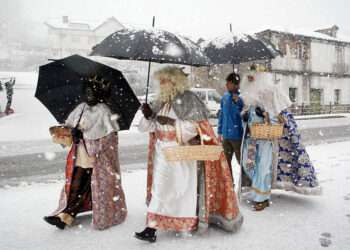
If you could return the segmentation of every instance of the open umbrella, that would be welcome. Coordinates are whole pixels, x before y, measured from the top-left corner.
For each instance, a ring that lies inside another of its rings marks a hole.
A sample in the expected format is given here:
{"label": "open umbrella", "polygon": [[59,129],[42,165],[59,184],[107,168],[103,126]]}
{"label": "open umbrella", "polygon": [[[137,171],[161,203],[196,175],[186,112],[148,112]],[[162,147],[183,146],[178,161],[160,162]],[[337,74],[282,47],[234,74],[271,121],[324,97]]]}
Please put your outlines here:
{"label": "open umbrella", "polygon": [[280,54],[278,50],[269,42],[263,39],[261,39],[253,35],[236,35],[230,32],[230,33],[224,35],[216,38],[212,40],[202,43],[202,47],[205,53],[209,58],[213,64],[237,64],[251,61],[260,60],[265,60],[274,58]]}
{"label": "open umbrella", "polygon": [[186,37],[174,34],[167,31],[152,29],[147,30],[143,29],[123,29],[112,34],[103,40],[101,43],[94,46],[90,55],[97,56],[114,57],[112,58],[123,59],[162,63],[180,64],[184,65],[203,66],[208,65],[210,62],[201,50],[199,46]]}
{"label": "open umbrella", "polygon": [[38,99],[43,103],[56,119],[60,123],[64,123],[71,111],[84,100],[83,85],[90,79],[96,77],[101,84],[108,83],[110,94],[107,104],[112,112],[120,115],[118,122],[121,130],[128,130],[140,105],[139,101],[121,72],[113,68],[78,55],[73,55],[44,65],[39,67],[39,76],[35,96]]}
{"label": "open umbrella", "polygon": [[[110,57],[118,59],[145,61],[149,62],[146,93],[146,103],[147,100],[149,84],[150,66],[151,62],[164,63],[178,64],[196,66],[205,66],[210,64],[210,60],[205,56],[200,47],[188,38],[165,31],[152,28],[148,30],[142,29],[124,29],[116,32],[107,37],[98,45],[94,46],[90,55]],[[154,18],[153,20],[153,27],[154,25]]]}

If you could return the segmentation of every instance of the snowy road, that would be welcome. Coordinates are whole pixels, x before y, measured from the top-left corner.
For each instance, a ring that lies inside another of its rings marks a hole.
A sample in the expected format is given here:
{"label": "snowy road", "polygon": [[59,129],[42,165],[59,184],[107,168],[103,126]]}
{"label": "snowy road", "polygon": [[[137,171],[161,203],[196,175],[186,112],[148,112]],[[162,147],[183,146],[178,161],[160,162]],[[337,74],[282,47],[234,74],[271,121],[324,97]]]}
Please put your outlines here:
{"label": "snowy road", "polygon": [[234,249],[245,250],[313,250],[325,249],[348,250],[350,245],[350,156],[349,152],[350,141],[312,146],[308,146],[307,149],[314,164],[323,190],[323,195],[314,197],[304,196],[282,191],[274,191],[272,198],[272,205],[264,211],[258,213],[251,211],[246,201],[242,201],[240,207],[245,219],[243,226],[239,232],[233,235],[211,228],[207,235],[202,236],[194,235],[180,236],[170,233],[160,233],[156,244],[151,245],[137,240],[132,237],[133,232],[143,228],[146,208],[144,204],[144,197],[146,177],[144,170],[124,171],[122,177],[129,213],[126,221],[120,225],[104,231],[97,231],[92,229],[90,223],[91,219],[90,215],[78,217],[73,227],[61,231],[45,223],[41,218],[56,207],[59,192],[62,186],[63,180],[46,183],[35,183],[31,185],[23,183],[18,187],[10,187],[0,188],[1,203],[0,224],[0,250],[7,250],[17,249],[26,250],[40,250],[44,249],[53,250],[69,249],[120,250],[157,249],[178,250],[230,250]]}
{"label": "snowy road", "polygon": [[[9,185],[15,185],[23,181],[35,181],[42,178],[47,175],[51,178],[56,179],[62,176],[66,154],[66,151],[62,151],[59,147],[48,140],[36,142],[36,148],[32,149],[35,142],[31,144],[28,141],[27,144],[18,143],[25,149],[21,149],[22,155],[11,155],[11,153],[15,153],[18,146],[16,143],[7,144],[7,148],[2,152],[7,152],[11,156],[6,156],[0,152],[0,186]],[[123,170],[129,170],[145,166],[138,164],[146,162],[147,152],[147,135],[143,134],[122,134],[120,140],[119,151],[121,166]],[[350,140],[350,125],[340,126],[323,127],[310,128],[308,124],[305,125],[305,121],[297,121],[304,126],[302,132],[303,140],[307,145],[338,141]],[[26,147],[39,153],[26,153]],[[136,145],[129,145],[132,141]]]}

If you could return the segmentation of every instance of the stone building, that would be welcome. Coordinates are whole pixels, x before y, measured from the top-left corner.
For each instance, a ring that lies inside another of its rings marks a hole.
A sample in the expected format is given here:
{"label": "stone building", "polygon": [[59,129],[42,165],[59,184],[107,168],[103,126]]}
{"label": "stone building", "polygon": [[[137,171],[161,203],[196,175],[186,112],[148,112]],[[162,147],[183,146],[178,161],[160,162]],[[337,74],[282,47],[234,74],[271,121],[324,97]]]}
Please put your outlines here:
{"label": "stone building", "polygon": [[308,105],[350,104],[350,39],[337,38],[338,27],[334,26],[328,29],[321,29],[314,32],[304,33],[297,33],[283,32],[275,30],[266,30],[258,33],[257,35],[269,40],[280,50],[283,56],[274,59],[267,63],[269,71],[274,75],[274,79],[284,85],[290,96],[293,102],[299,105],[303,104]]}
{"label": "stone building", "polygon": [[[322,112],[329,112],[325,110],[334,106],[343,106],[343,111],[350,111],[350,38],[338,37],[337,35],[339,28],[335,26],[325,29],[320,29],[313,32],[291,32],[268,29],[257,33],[256,36],[269,40],[282,54],[272,60],[256,62],[264,65],[276,83],[278,82],[283,85],[286,92],[289,95],[295,106],[315,109],[317,106],[320,112],[323,106],[326,108]],[[194,69],[193,84],[198,84],[203,87],[211,87],[215,88],[222,93],[225,89],[225,78],[232,70],[232,65],[215,65],[209,68]],[[243,75],[245,70],[249,64],[242,64],[236,66],[239,72]]]}

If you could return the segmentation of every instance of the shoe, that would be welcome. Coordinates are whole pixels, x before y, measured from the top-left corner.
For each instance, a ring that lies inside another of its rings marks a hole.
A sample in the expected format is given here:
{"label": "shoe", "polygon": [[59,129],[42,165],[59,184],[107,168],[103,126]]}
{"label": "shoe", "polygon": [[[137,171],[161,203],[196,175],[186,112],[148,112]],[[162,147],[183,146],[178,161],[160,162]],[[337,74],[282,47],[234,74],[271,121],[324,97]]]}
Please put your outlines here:
{"label": "shoe", "polygon": [[269,207],[270,203],[269,205],[269,200],[266,200],[262,202],[255,202],[255,204],[253,206],[254,211],[261,211],[265,209],[267,207]]}
{"label": "shoe", "polygon": [[60,218],[55,216],[45,216],[43,219],[48,223],[55,226],[60,229],[63,230],[65,228],[66,224],[63,222],[62,222]]}
{"label": "shoe", "polygon": [[146,227],[142,232],[135,232],[134,237],[140,240],[147,241],[151,243],[152,243],[156,242],[157,236],[155,235],[156,229]]}

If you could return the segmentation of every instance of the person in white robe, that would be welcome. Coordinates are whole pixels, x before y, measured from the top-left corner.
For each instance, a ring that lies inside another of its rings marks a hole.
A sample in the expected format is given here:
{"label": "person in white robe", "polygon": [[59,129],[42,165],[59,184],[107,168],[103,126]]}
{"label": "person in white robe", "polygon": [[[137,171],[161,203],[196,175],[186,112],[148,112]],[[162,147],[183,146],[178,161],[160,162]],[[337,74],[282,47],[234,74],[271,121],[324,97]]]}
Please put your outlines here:
{"label": "person in white robe", "polygon": [[[155,76],[160,82],[160,93],[158,101],[153,105],[144,104],[142,110],[144,115],[139,125],[139,130],[143,132],[149,132],[151,136],[149,150],[147,204],[148,204],[146,228],[141,232],[135,233],[136,238],[155,243],[157,229],[181,232],[191,232],[197,230],[201,223],[206,224],[214,221],[228,231],[236,231],[242,223],[243,218],[239,213],[236,197],[234,193],[228,165],[223,153],[222,163],[218,161],[218,165],[211,163],[215,170],[223,173],[220,180],[231,184],[226,186],[227,190],[225,197],[217,203],[217,208],[221,207],[223,212],[213,209],[206,208],[204,194],[199,194],[199,187],[209,183],[203,169],[198,166],[199,161],[189,160],[167,161],[163,149],[171,146],[199,144],[199,129],[201,125],[209,134],[208,139],[217,142],[213,131],[208,122],[208,112],[205,106],[196,95],[188,90],[187,77],[179,67],[167,67],[156,72]],[[215,176],[213,182],[218,184],[219,177]],[[210,217],[210,213],[214,214],[216,211],[216,216]],[[221,170],[216,167],[223,165]]]}

